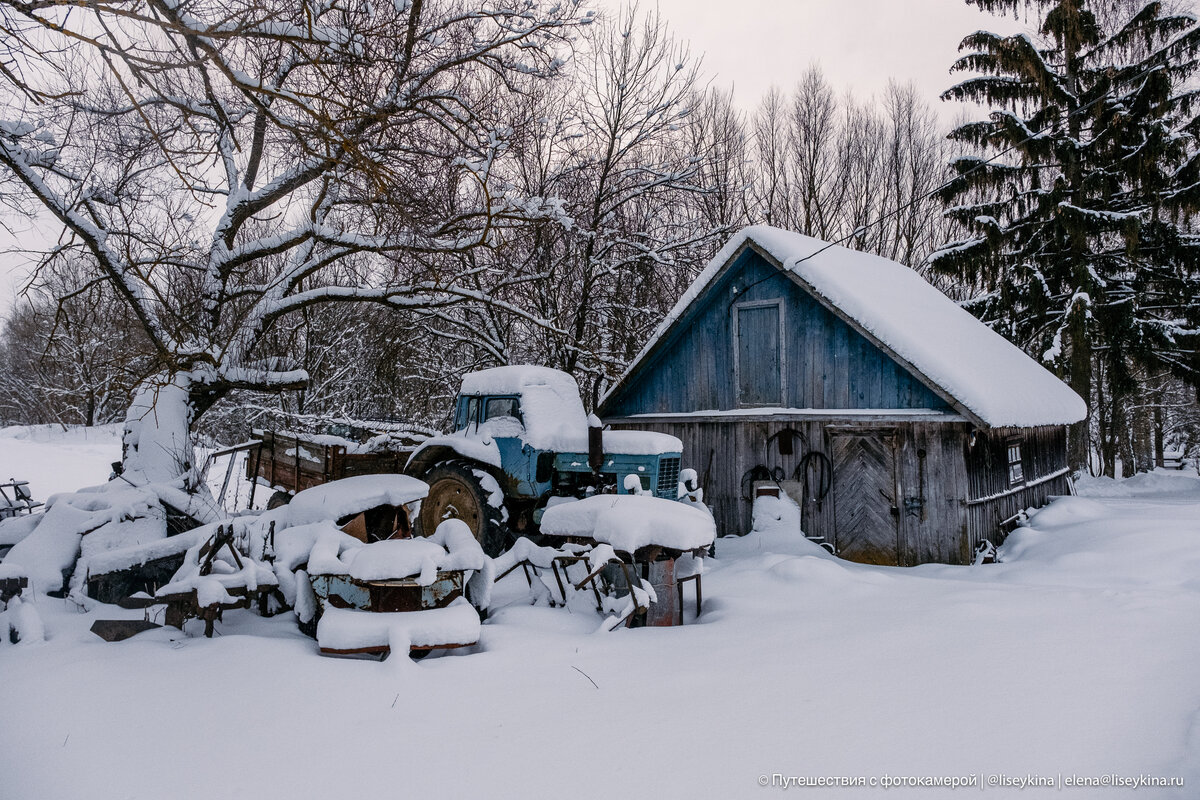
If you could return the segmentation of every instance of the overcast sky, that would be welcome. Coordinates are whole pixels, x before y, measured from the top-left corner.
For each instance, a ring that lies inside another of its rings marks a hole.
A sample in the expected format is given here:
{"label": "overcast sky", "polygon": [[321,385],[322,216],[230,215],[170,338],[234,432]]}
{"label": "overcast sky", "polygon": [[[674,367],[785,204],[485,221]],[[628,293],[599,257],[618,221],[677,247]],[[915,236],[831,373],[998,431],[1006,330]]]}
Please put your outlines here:
{"label": "overcast sky", "polygon": [[[853,90],[860,99],[880,92],[891,77],[902,82],[912,80],[949,120],[958,116],[953,104],[942,104],[936,96],[959,79],[947,73],[964,35],[981,28],[1007,33],[1024,26],[1016,20],[994,18],[959,0],[658,0],[657,6],[678,39],[690,41],[693,55],[703,55],[704,69],[717,85],[734,86],[739,106],[752,109],[773,83],[788,91],[808,65],[818,62],[835,88]],[[0,230],[0,318],[7,314],[18,286],[27,274],[23,259],[2,252],[13,244],[12,238]],[[42,237],[18,221],[9,220],[19,229],[18,242],[25,247],[35,246]],[[611,13],[625,4],[620,0],[593,0],[592,4]],[[653,0],[642,0],[642,9],[654,8]]]}
{"label": "overcast sky", "polygon": [[[719,85],[734,85],[740,106],[751,109],[773,83],[787,91],[811,63],[819,63],[834,87],[853,89],[861,98],[880,92],[891,77],[901,82],[913,81],[934,104],[946,106],[947,118],[958,116],[953,104],[937,101],[938,95],[960,79],[948,73],[963,36],[981,28],[1007,34],[1025,26],[1021,21],[988,15],[961,0],[658,0],[657,6],[678,39],[690,41],[693,55],[703,54],[705,69]],[[620,7],[618,0],[600,0],[609,9]],[[643,0],[642,8],[653,8],[655,3]]]}

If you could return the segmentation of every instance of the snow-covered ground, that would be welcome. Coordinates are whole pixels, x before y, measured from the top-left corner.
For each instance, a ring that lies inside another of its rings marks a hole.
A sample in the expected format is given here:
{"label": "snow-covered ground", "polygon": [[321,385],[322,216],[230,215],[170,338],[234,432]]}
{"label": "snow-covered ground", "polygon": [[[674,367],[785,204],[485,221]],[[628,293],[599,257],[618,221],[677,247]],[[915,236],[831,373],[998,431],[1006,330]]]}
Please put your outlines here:
{"label": "snow-covered ground", "polygon": [[[1195,797],[1200,772],[1200,478],[1161,472],[1122,482],[1092,481],[1040,512],[1000,550],[1003,563],[976,567],[879,568],[838,561],[806,541],[785,520],[742,539],[721,539],[704,580],[704,614],[687,627],[595,633],[599,618],[583,610],[530,606],[519,570],[497,587],[499,609],[483,627],[480,646],[415,662],[395,656],[383,662],[323,658],[287,615],[265,620],[243,611],[228,615],[212,641],[163,628],[114,645],[87,632],[94,619],[141,615],[108,607],[87,611],[60,599],[36,598],[48,639],[42,643],[0,647],[0,798],[313,798],[357,796],[524,798],[554,796],[754,797],[777,791],[772,776],[857,779],[961,777],[991,797]],[[1033,777],[1113,779],[1184,778],[1184,788],[1018,788],[1003,783]],[[21,442],[26,475],[78,449],[80,469],[94,443],[59,440],[36,446],[6,435],[0,442],[0,475],[9,465],[9,442]],[[925,797],[952,794],[946,788],[809,788],[810,797]],[[103,480],[107,473],[76,477],[79,484]]]}
{"label": "snow-covered ground", "polygon": [[[73,491],[107,481],[113,463],[121,460],[121,423],[93,427],[46,425],[0,427],[0,483],[13,479],[27,481],[35,500],[44,501],[53,494]],[[236,461],[225,496],[225,508],[244,509],[249,499],[250,483],[244,480],[246,453],[234,454]],[[213,460],[206,479],[215,497],[220,493],[229,462],[229,455]],[[260,488],[255,492],[255,506],[262,508],[271,493]],[[205,454],[202,450],[197,456],[202,458]]]}
{"label": "snow-covered ground", "polygon": [[61,426],[51,425],[0,427],[0,483],[12,479],[28,481],[35,500],[43,501],[53,493],[74,491],[82,487],[105,482],[111,471],[111,464],[121,459],[121,425],[114,424],[96,427],[73,427],[65,429]]}

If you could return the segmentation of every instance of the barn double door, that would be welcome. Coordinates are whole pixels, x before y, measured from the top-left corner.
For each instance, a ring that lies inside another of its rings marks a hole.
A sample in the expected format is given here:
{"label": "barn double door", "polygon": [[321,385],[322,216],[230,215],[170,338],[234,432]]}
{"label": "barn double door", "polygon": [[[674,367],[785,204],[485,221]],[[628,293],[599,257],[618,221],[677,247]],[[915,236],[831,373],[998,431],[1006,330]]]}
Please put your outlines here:
{"label": "barn double door", "polygon": [[872,431],[856,433],[833,433],[831,440],[836,547],[840,557],[860,563],[895,566],[900,564],[899,515],[896,499],[899,495],[896,471],[896,437],[894,431]]}

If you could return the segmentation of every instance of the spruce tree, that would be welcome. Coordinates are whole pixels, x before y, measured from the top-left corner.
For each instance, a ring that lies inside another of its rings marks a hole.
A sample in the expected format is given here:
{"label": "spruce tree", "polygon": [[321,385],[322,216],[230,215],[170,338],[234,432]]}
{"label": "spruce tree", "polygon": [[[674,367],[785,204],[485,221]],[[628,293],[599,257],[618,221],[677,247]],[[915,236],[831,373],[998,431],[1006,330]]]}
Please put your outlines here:
{"label": "spruce tree", "polygon": [[[1161,2],[1074,0],[966,0],[990,13],[1033,11],[1038,33],[1004,37],[981,31],[965,37],[952,70],[980,73],[944,92],[943,99],[974,101],[994,108],[987,119],[958,126],[950,135],[975,151],[952,162],[956,176],[943,192],[948,216],[963,227],[965,238],[942,247],[929,258],[934,271],[964,279],[979,296],[967,307],[1035,357],[1041,358],[1092,404],[1094,359],[1101,363],[1106,395],[1118,401],[1136,390],[1135,370],[1169,371],[1198,383],[1200,363],[1195,357],[1198,309],[1195,278],[1200,270],[1200,241],[1186,233],[1200,197],[1197,187],[1195,92],[1186,89],[1196,70],[1200,31],[1193,16],[1170,13]],[[1087,420],[1071,430],[1070,462],[1077,469],[1087,463]]]}

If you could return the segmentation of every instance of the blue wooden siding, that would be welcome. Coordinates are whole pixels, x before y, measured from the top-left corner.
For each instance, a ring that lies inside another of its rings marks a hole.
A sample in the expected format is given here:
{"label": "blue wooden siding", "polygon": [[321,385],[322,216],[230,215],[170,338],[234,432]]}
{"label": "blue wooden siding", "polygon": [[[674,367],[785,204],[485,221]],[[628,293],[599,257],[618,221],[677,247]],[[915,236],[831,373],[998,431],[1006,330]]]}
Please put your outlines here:
{"label": "blue wooden siding", "polygon": [[947,408],[947,403],[859,333],[830,312],[756,252],[746,248],[723,275],[685,311],[675,332],[659,346],[622,388],[602,405],[604,416],[734,409],[739,407],[734,365],[734,304],[782,299],[784,324],[783,406],[797,408],[855,409]]}

